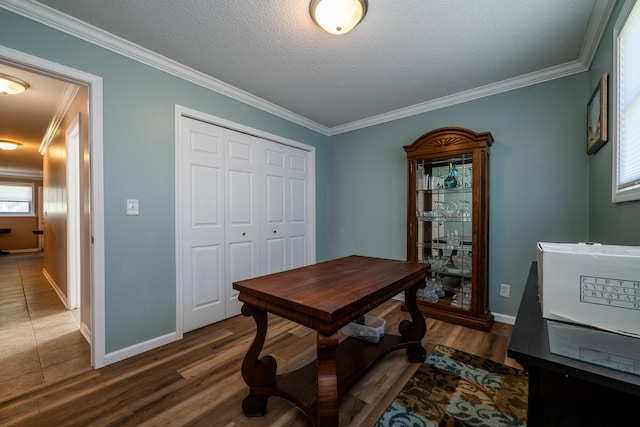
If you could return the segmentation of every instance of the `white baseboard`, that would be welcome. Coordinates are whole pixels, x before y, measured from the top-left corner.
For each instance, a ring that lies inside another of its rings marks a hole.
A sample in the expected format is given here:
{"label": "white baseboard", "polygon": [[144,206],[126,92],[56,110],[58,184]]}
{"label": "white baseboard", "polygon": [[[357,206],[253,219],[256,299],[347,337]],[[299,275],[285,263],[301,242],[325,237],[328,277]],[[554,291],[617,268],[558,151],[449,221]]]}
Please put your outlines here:
{"label": "white baseboard", "polygon": [[507,315],[498,313],[492,313],[494,316],[494,320],[497,322],[513,325],[515,324],[516,317],[514,316]]}
{"label": "white baseboard", "polygon": [[42,272],[45,278],[49,283],[52,287],[62,302],[65,307],[65,308],[69,309],[66,295],[63,293],[53,278],[49,275],[47,271],[43,268]]}
{"label": "white baseboard", "polygon": [[91,344],[91,333],[90,329],[85,323],[81,323],[80,326],[80,331],[83,336],[89,344],[90,346]]}
{"label": "white baseboard", "polygon": [[145,352],[158,347],[168,344],[177,340],[177,332],[171,332],[171,333],[148,340],[116,351],[105,355],[105,366]]}
{"label": "white baseboard", "polygon": [[29,248],[25,249],[5,249],[1,251],[12,254],[23,253],[30,253],[35,252],[39,252],[42,250],[39,248]]}
{"label": "white baseboard", "polygon": [[[59,298],[62,302],[65,308],[69,309],[66,298],[53,278],[49,275],[47,271],[43,268],[42,272],[45,278],[54,290]],[[91,331],[88,325],[83,323],[79,323],[79,331],[91,346]]]}

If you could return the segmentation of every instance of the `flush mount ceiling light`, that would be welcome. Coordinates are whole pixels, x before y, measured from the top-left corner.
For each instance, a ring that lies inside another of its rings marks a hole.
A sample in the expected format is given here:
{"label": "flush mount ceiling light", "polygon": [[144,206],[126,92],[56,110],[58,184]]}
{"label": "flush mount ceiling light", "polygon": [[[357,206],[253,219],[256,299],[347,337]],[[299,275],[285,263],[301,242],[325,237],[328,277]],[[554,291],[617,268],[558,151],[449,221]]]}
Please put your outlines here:
{"label": "flush mount ceiling light", "polygon": [[9,151],[17,149],[21,144],[16,142],[10,141],[0,141],[0,149]]}
{"label": "flush mount ceiling light", "polygon": [[26,82],[20,79],[4,74],[0,73],[0,93],[10,95],[19,94],[25,91],[25,90],[31,86]]}
{"label": "flush mount ceiling light", "polygon": [[332,34],[343,34],[348,32],[361,22],[367,12],[368,4],[368,0],[312,0],[310,4],[310,14],[316,24],[317,24],[326,31]]}

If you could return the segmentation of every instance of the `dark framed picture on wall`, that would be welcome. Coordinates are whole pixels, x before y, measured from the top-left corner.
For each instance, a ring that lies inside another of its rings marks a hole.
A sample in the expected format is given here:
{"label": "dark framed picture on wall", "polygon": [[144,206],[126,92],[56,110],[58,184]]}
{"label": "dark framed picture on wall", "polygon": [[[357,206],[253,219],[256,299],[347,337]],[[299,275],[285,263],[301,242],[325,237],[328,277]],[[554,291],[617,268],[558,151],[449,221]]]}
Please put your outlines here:
{"label": "dark framed picture on wall", "polygon": [[607,140],[607,83],[608,73],[604,73],[600,79],[598,84],[593,93],[587,105],[587,154],[591,155],[604,145]]}

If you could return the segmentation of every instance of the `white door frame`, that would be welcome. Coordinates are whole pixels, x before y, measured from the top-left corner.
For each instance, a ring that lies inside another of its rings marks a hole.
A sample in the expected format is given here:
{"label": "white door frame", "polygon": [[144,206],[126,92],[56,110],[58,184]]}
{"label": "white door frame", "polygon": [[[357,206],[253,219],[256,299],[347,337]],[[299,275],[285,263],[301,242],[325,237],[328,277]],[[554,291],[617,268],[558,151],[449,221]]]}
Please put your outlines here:
{"label": "white door frame", "polygon": [[77,261],[81,260],[80,219],[80,142],[79,138],[80,124],[80,113],[78,113],[69,127],[66,131],[66,179],[67,201],[67,308],[72,309],[79,308],[80,313],[82,310],[80,303],[81,285],[81,264]]}
{"label": "white door frame", "polygon": [[14,66],[37,72],[41,72],[89,87],[89,136],[91,196],[91,289],[91,363],[94,368],[104,367],[106,363],[105,350],[105,273],[104,250],[104,209],[103,174],[103,86],[101,77],[2,46],[0,46],[0,60]]}
{"label": "white door frame", "polygon": [[[44,223],[43,208],[43,186],[38,186],[37,190],[38,198],[38,229],[43,230]],[[38,249],[43,250],[44,246],[44,241],[43,234],[38,234]]]}
{"label": "white door frame", "polygon": [[[180,195],[181,188],[180,175],[180,151],[181,117],[187,117],[275,142],[308,151],[309,171],[308,217],[309,222],[308,249],[310,263],[316,263],[316,223],[315,208],[316,204],[315,161],[315,147],[247,126],[176,104],[174,115],[175,128],[174,141],[175,163],[175,195],[174,200],[181,200]],[[183,289],[182,278],[183,269],[181,251],[183,240],[181,228],[183,213],[180,205],[175,202],[176,268],[176,339],[182,339],[184,334],[183,317]]]}

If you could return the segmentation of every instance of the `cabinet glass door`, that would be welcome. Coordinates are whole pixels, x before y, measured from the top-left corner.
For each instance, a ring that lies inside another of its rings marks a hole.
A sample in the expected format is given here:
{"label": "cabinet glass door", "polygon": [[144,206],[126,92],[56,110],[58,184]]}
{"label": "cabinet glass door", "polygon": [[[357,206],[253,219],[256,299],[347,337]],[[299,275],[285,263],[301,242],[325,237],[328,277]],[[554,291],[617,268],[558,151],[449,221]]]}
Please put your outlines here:
{"label": "cabinet glass door", "polygon": [[472,306],[472,217],[473,212],[472,187],[472,154],[461,155],[417,160],[416,179],[417,261],[430,264],[432,273],[427,280],[426,287],[418,293],[419,300],[450,306],[469,311]]}

